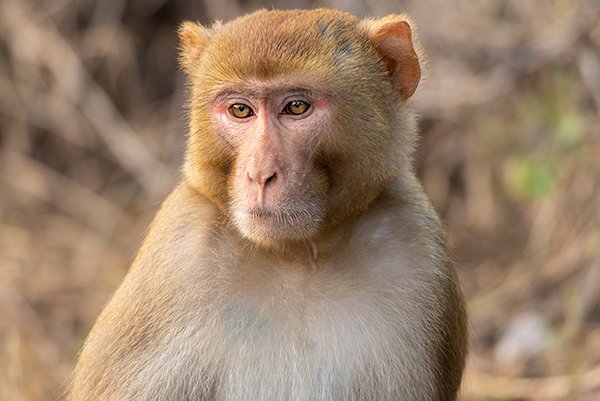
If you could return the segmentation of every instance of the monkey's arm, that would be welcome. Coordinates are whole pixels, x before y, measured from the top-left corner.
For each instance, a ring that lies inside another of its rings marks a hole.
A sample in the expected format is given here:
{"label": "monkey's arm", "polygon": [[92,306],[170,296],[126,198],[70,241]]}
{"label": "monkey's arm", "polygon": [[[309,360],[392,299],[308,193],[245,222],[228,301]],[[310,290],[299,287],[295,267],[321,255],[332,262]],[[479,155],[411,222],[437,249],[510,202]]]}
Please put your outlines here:
{"label": "monkey's arm", "polygon": [[401,211],[402,216],[398,235],[405,237],[403,243],[409,243],[419,238],[424,242],[417,248],[428,253],[424,256],[431,260],[435,275],[427,284],[433,286],[427,292],[436,298],[432,300],[434,308],[426,307],[421,313],[426,314],[434,310],[439,317],[432,320],[428,332],[436,335],[432,342],[433,346],[430,350],[433,357],[432,366],[434,370],[437,400],[451,401],[456,399],[464,368],[468,337],[466,308],[457,276],[449,254],[446,235],[438,216],[414,173],[406,171],[389,188],[389,196],[393,199],[394,207]]}
{"label": "monkey's arm", "polygon": [[[158,389],[154,387],[161,384],[160,392],[173,394],[174,399],[179,399],[176,394],[184,391],[187,364],[196,363],[185,359],[184,351],[187,337],[193,337],[202,331],[201,326],[195,334],[184,331],[187,314],[194,313],[196,321],[201,323],[206,320],[197,317],[202,313],[203,298],[212,296],[209,291],[199,291],[193,287],[214,278],[208,277],[206,266],[210,248],[211,232],[218,215],[216,208],[202,197],[181,183],[165,201],[150,228],[146,238],[124,281],[98,319],[86,340],[80,355],[71,390],[71,400],[146,400],[155,399]],[[181,378],[180,382],[159,380],[161,376]],[[179,349],[172,345],[176,336],[181,336]]]}

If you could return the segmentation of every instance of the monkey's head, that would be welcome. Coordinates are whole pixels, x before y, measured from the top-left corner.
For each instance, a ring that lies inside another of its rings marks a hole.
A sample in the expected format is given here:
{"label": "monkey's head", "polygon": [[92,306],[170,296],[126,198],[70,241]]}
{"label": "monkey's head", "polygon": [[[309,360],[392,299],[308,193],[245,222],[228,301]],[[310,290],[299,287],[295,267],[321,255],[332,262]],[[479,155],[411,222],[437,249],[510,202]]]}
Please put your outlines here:
{"label": "monkey's head", "polygon": [[180,27],[181,63],[187,75],[190,89],[190,129],[184,172],[188,183],[218,206],[246,238],[262,243],[310,238],[364,211],[379,195],[387,183],[410,166],[410,158],[415,138],[414,117],[405,105],[420,80],[420,67],[407,17],[393,15],[377,20],[360,20],[346,13],[331,10],[291,11],[268,11],[262,10],[222,25],[218,23],[209,28],[188,22]]}

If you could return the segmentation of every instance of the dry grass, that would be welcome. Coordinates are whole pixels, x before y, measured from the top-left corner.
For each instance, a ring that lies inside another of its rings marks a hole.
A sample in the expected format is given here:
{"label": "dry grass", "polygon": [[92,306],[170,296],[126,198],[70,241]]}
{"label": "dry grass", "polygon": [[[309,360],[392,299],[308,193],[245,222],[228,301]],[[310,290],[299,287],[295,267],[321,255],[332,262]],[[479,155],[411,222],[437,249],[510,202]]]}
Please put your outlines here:
{"label": "dry grass", "polygon": [[[427,189],[446,222],[469,303],[472,328],[472,349],[462,400],[600,400],[600,5],[595,1],[539,0],[467,2],[407,1],[328,1],[317,3],[375,15],[406,10],[419,24],[421,37],[431,58],[428,78],[416,96],[424,135],[416,164]],[[176,180],[184,140],[182,78],[176,67],[176,25],[185,18],[206,21],[216,17],[227,19],[263,4],[258,1],[201,1],[130,0],[79,1],[3,0],[0,4],[0,388],[0,401],[61,399],[75,356],[91,323],[121,279],[159,202]],[[312,6],[316,3],[298,0],[295,6]]]}

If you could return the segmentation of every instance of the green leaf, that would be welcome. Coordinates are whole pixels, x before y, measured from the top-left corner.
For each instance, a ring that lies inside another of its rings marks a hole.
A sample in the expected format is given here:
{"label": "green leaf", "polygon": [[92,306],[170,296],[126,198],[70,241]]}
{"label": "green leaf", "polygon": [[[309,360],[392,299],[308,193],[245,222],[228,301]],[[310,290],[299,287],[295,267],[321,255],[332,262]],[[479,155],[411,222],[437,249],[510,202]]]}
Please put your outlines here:
{"label": "green leaf", "polygon": [[504,172],[504,179],[505,185],[510,193],[519,198],[524,199],[531,199],[543,197],[549,193],[554,185],[556,176],[555,170],[551,165],[525,157],[514,157],[506,161]]}

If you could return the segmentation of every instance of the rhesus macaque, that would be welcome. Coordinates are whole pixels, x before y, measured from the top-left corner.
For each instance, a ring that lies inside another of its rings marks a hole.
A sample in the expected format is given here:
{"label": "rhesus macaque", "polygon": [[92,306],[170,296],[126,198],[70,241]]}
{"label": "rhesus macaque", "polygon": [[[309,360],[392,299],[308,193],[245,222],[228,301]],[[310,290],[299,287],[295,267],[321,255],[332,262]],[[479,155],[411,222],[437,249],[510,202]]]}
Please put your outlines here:
{"label": "rhesus macaque", "polygon": [[416,137],[415,118],[407,103],[420,81],[421,69],[413,31],[406,16],[392,15],[376,20],[361,20],[342,12],[322,9],[309,11],[261,11],[209,28],[187,22],[180,27],[181,63],[190,84],[189,133],[183,178],[163,204],[125,280],[98,319],[84,345],[74,375],[70,400],[287,401],[422,401],[456,400],[466,353],[466,321],[464,303],[448,253],[444,232],[410,165]]}

